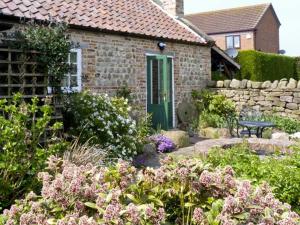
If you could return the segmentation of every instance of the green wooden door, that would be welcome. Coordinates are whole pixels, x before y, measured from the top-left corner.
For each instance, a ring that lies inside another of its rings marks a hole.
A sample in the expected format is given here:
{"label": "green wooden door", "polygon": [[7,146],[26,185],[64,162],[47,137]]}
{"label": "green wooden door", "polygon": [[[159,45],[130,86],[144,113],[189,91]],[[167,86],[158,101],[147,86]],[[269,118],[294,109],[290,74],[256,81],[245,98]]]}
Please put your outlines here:
{"label": "green wooden door", "polygon": [[152,114],[152,124],[155,129],[159,127],[166,130],[172,128],[172,123],[173,119],[172,116],[173,112],[172,107],[173,106],[172,101],[172,59],[166,56],[162,55],[155,56],[148,56],[147,59],[147,109],[148,113]]}

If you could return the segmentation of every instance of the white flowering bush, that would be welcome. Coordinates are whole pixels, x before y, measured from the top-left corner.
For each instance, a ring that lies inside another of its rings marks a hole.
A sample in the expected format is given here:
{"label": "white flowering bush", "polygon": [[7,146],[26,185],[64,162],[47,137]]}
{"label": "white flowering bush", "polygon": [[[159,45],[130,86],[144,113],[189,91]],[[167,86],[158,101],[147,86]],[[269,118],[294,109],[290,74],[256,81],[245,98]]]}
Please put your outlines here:
{"label": "white flowering bush", "polygon": [[137,155],[143,143],[144,138],[142,134],[140,133],[135,121],[129,117],[130,107],[126,99],[122,98],[111,98],[106,95],[94,95],[87,92],[81,93],[73,94],[66,100],[66,113],[65,118],[67,119],[65,122],[67,132],[80,137],[80,141],[84,142],[88,141],[92,144],[100,144],[102,148],[106,150],[109,158],[119,158],[127,160],[131,160],[136,155]]}
{"label": "white flowering bush", "polygon": [[290,206],[275,199],[267,184],[254,188],[249,181],[242,181],[234,178],[234,172],[229,166],[222,170],[216,169],[211,169],[201,161],[195,160],[184,160],[177,163],[168,158],[163,161],[160,169],[152,169],[148,168],[142,171],[138,171],[127,162],[121,161],[113,167],[95,167],[91,165],[77,166],[67,161],[63,161],[52,156],[48,162],[48,172],[39,173],[39,178],[44,182],[40,197],[31,192],[25,199],[19,201],[0,216],[0,224],[11,225],[17,224],[24,225],[41,224],[49,225],[53,224],[62,225],[149,225],[172,224],[197,225],[252,225],[256,224],[263,225],[296,225],[300,223],[299,215],[291,211]]}

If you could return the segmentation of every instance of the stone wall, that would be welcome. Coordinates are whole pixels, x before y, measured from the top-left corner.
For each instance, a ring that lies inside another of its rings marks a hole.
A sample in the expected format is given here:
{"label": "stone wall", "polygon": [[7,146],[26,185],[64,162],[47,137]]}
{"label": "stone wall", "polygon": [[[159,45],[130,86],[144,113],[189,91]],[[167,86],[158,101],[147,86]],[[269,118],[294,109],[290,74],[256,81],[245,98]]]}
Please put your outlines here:
{"label": "stone wall", "polygon": [[[154,40],[117,35],[107,34],[99,32],[93,32],[77,30],[71,30],[71,36],[74,42],[79,42],[82,47],[83,84],[83,88],[91,90],[97,93],[107,93],[111,95],[121,86],[127,84],[132,91],[134,95],[136,102],[146,108],[147,86],[146,82],[147,80],[146,53],[157,54],[161,54],[157,46],[158,40]],[[190,98],[191,90],[196,89],[203,89],[211,78],[211,52],[210,48],[191,44],[183,44],[171,42],[166,42],[166,48],[163,53],[174,56],[174,79],[175,85],[174,89],[175,95],[175,102],[177,104]]]}
{"label": "stone wall", "polygon": [[300,119],[300,80],[299,82],[293,79],[288,80],[286,79],[281,79],[283,80],[271,82],[270,81],[262,82],[254,82],[246,80],[239,81],[237,80],[232,80],[218,81],[212,89],[217,92],[224,95],[235,102],[239,111],[244,106],[252,107],[266,113],[273,113],[279,115],[287,116]]}

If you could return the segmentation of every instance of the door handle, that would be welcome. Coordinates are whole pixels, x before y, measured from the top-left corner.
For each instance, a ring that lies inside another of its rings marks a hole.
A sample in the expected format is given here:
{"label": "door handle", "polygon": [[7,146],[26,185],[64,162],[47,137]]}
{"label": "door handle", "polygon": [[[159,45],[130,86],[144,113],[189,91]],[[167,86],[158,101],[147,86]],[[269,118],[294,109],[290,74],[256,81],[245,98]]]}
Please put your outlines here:
{"label": "door handle", "polygon": [[166,92],[162,92],[161,94],[163,101],[166,101],[167,99],[167,93]]}

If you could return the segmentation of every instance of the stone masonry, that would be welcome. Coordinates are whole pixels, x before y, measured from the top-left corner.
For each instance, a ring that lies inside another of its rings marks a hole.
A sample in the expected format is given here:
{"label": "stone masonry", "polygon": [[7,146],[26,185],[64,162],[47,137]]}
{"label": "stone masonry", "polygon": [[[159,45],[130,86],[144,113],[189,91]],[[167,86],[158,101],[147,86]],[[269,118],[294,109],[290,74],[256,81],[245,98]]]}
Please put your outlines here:
{"label": "stone masonry", "polygon": [[[161,54],[157,47],[158,40],[147,39],[135,37],[130,37],[122,35],[115,35],[97,32],[93,32],[77,30],[71,30],[71,37],[74,42],[79,42],[83,49],[82,50],[83,89],[87,89],[97,93],[107,93],[112,96],[117,89],[123,85],[127,84],[132,91],[136,102],[145,108],[146,107],[147,87],[146,80],[147,82],[146,53],[157,54]],[[166,42],[166,48],[162,54],[174,55],[174,84],[175,101],[176,105],[181,102],[189,99],[192,90],[205,88],[211,77],[211,57],[210,48],[202,46],[190,44],[184,44],[172,42]]]}
{"label": "stone masonry", "polygon": [[283,79],[279,81],[269,82],[271,81],[261,82],[254,82],[246,80],[241,81],[233,79],[235,80],[217,81],[215,87],[211,89],[217,92],[224,95],[235,102],[239,111],[244,106],[251,107],[259,110],[266,113],[274,113],[278,115],[286,116],[300,119],[300,80],[299,82],[293,79],[287,80],[288,79]]}

